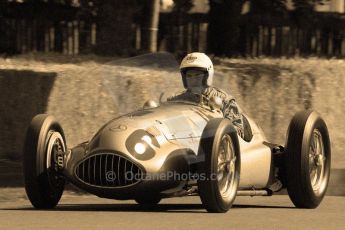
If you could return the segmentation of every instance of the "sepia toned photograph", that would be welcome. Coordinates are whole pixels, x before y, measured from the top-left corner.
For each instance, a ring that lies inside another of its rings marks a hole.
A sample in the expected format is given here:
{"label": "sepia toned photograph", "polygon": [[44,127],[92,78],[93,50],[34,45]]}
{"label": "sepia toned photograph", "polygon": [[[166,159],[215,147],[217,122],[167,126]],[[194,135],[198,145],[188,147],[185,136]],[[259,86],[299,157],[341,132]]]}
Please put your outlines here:
{"label": "sepia toned photograph", "polygon": [[266,229],[345,229],[345,224],[345,29],[345,0],[0,0],[0,229]]}

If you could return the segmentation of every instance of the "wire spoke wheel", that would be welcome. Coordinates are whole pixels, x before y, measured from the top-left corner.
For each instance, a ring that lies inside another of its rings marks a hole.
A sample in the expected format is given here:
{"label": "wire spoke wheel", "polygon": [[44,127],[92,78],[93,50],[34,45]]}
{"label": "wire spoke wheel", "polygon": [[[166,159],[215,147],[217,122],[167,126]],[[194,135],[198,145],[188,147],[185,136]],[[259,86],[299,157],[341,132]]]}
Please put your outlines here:
{"label": "wire spoke wheel", "polygon": [[206,175],[206,179],[198,179],[198,190],[201,200],[207,211],[216,213],[227,212],[231,207],[236,197],[240,175],[240,152],[237,133],[230,120],[221,118],[210,119],[203,132],[200,143],[198,154],[202,159],[198,165],[198,173],[201,175]]}
{"label": "wire spoke wheel", "polygon": [[231,138],[228,134],[225,134],[222,138],[218,153],[218,162],[217,175],[218,185],[220,192],[223,197],[227,197],[229,196],[229,192],[231,189],[233,185],[235,172],[235,165],[236,157],[234,153],[234,147],[232,143]]}
{"label": "wire spoke wheel", "polygon": [[331,152],[330,141],[327,127],[324,121],[316,112],[310,111],[303,111],[296,114],[291,121],[289,127],[286,150],[285,165],[286,185],[290,198],[296,207],[301,208],[316,208],[321,202],[327,190],[330,173],[331,163]]}
{"label": "wire spoke wheel", "polygon": [[63,138],[60,133],[52,130],[48,133],[49,138],[47,146],[46,155],[46,166],[48,178],[48,181],[52,189],[55,189],[60,190],[64,185],[65,181],[58,173],[58,159],[57,159],[59,152],[64,152],[66,151],[66,147]]}
{"label": "wire spoke wheel", "polygon": [[313,190],[316,191],[320,188],[325,169],[324,166],[324,161],[326,160],[324,151],[324,147],[322,137],[322,135],[318,129],[314,129],[313,135],[310,147],[309,156],[309,167],[310,179]]}

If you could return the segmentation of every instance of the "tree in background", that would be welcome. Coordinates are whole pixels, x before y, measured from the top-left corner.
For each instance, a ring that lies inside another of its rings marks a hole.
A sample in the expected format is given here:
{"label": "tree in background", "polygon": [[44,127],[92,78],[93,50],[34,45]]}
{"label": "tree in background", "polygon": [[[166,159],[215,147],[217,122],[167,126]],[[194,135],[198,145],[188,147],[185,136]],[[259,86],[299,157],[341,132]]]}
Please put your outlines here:
{"label": "tree in background", "polygon": [[[243,6],[246,0],[209,0],[210,9],[209,14],[208,46],[208,52],[223,56],[233,56],[240,53],[240,26]],[[287,14],[287,0],[248,0],[251,4],[251,14],[260,15],[278,15],[283,16],[283,14]],[[312,24],[316,5],[329,0],[292,0],[295,9],[292,18],[297,24]]]}
{"label": "tree in background", "polygon": [[[291,0],[292,6],[293,6],[293,10],[290,16],[293,21],[299,25],[304,24],[312,23],[312,22],[316,15],[315,9],[316,5],[325,3],[331,0]],[[287,16],[288,12],[287,6],[288,0],[251,0],[251,14],[256,15],[277,15],[281,17]]]}
{"label": "tree in background", "polygon": [[245,0],[209,0],[210,7],[209,16],[208,39],[208,52],[220,56],[224,55],[227,56],[232,56],[238,54],[238,44],[240,28],[239,28],[243,4],[245,3]]}
{"label": "tree in background", "polygon": [[271,1],[265,0],[251,0],[250,2],[251,4],[251,8],[250,13],[255,15],[274,14],[281,14],[281,13],[285,14],[287,10],[287,0],[269,0]]}
{"label": "tree in background", "polygon": [[134,32],[132,25],[135,21],[141,25],[141,47],[143,51],[150,52],[155,52],[157,45],[157,35],[159,16],[159,0],[81,0],[81,7],[87,15],[90,12],[96,16],[97,30],[97,42],[96,53],[104,55],[130,55],[134,50]]}
{"label": "tree in background", "polygon": [[173,0],[174,4],[173,8],[173,12],[187,13],[191,10],[194,5],[193,2],[193,0]]}
{"label": "tree in background", "polygon": [[[73,2],[73,0],[23,0],[19,2],[35,3],[39,4],[40,3],[53,3],[61,5],[66,5],[71,6]],[[6,0],[3,2],[10,2],[12,1]]]}
{"label": "tree in background", "polygon": [[157,50],[158,29],[159,25],[160,5],[160,0],[145,0],[140,4],[142,4],[141,13],[141,18],[140,22],[141,28],[141,50],[145,52],[156,52]]}
{"label": "tree in background", "polygon": [[315,19],[315,7],[317,4],[321,4],[330,0],[293,0],[293,6],[295,9],[292,15],[292,19],[299,25],[308,26],[308,25],[313,26],[312,24]]}
{"label": "tree in background", "polygon": [[194,4],[193,5],[193,0],[173,0],[174,4],[173,8],[172,9],[172,14],[174,21],[171,23],[174,23],[176,25],[184,24],[184,22],[186,19],[188,12],[193,8]]}
{"label": "tree in background", "polygon": [[82,1],[81,7],[92,8],[96,15],[97,29],[97,40],[96,53],[107,55],[127,55],[130,53],[133,46],[131,45],[133,35],[132,32],[132,24],[134,19],[134,15],[136,4],[136,0],[95,0],[91,1]]}

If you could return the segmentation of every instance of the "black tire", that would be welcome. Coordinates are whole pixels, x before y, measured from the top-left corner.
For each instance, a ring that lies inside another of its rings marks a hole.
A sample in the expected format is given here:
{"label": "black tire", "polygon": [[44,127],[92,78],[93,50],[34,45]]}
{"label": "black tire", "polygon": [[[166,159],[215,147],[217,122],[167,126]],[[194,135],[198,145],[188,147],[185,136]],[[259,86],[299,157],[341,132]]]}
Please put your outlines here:
{"label": "black tire", "polygon": [[[236,197],[240,176],[240,153],[237,133],[230,120],[221,118],[217,118],[209,121],[204,130],[201,137],[198,155],[200,158],[200,163],[198,163],[197,170],[199,178],[198,181],[198,190],[202,203],[208,212],[221,213],[227,212],[231,207]],[[229,144],[230,148],[228,152],[232,155],[227,161],[219,162],[221,144],[223,144],[225,140]],[[222,178],[223,179],[224,175],[229,176],[229,178],[224,181],[230,183],[223,193],[222,188],[218,181],[218,166],[224,164],[224,170]],[[234,172],[226,174],[226,172],[231,170]],[[217,178],[213,177],[217,174]]]}
{"label": "black tire", "polygon": [[45,114],[41,114],[34,117],[27,131],[24,149],[24,157],[23,164],[25,188],[28,198],[34,207],[40,209],[47,209],[54,208],[58,203],[64,190],[65,180],[57,173],[56,166],[55,156],[51,156],[59,149],[66,150],[66,144],[64,134],[60,124],[56,121],[54,117]]}
{"label": "black tire", "polygon": [[138,204],[143,205],[157,205],[161,200],[162,199],[158,196],[145,196],[143,197],[137,197],[135,200]]}
{"label": "black tire", "polygon": [[[290,198],[296,207],[301,208],[316,208],[322,200],[326,192],[330,175],[331,161],[331,152],[329,135],[327,127],[324,121],[316,112],[310,111],[303,111],[296,114],[291,120],[288,131],[285,155],[285,174],[288,193]],[[315,147],[315,143],[319,143],[319,147]]]}

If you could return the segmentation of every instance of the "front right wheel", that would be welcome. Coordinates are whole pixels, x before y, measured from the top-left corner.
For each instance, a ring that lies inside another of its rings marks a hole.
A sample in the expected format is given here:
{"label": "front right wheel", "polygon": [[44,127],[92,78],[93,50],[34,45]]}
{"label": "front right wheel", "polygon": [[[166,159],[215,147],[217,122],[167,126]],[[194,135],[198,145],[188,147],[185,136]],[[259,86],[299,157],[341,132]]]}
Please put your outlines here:
{"label": "front right wheel", "polygon": [[41,114],[34,117],[29,126],[27,132],[24,147],[24,154],[23,165],[25,188],[28,198],[34,207],[40,209],[50,209],[55,207],[58,203],[64,190],[65,180],[58,172],[57,167],[58,169],[57,155],[61,152],[66,152],[66,143],[63,130],[60,124],[56,121],[54,117],[45,114]]}
{"label": "front right wheel", "polygon": [[290,198],[296,207],[301,208],[316,208],[322,200],[326,192],[330,175],[331,161],[331,151],[329,135],[327,127],[324,121],[316,112],[310,111],[303,111],[296,114],[292,119],[289,126],[285,155],[285,173],[288,193]]}

